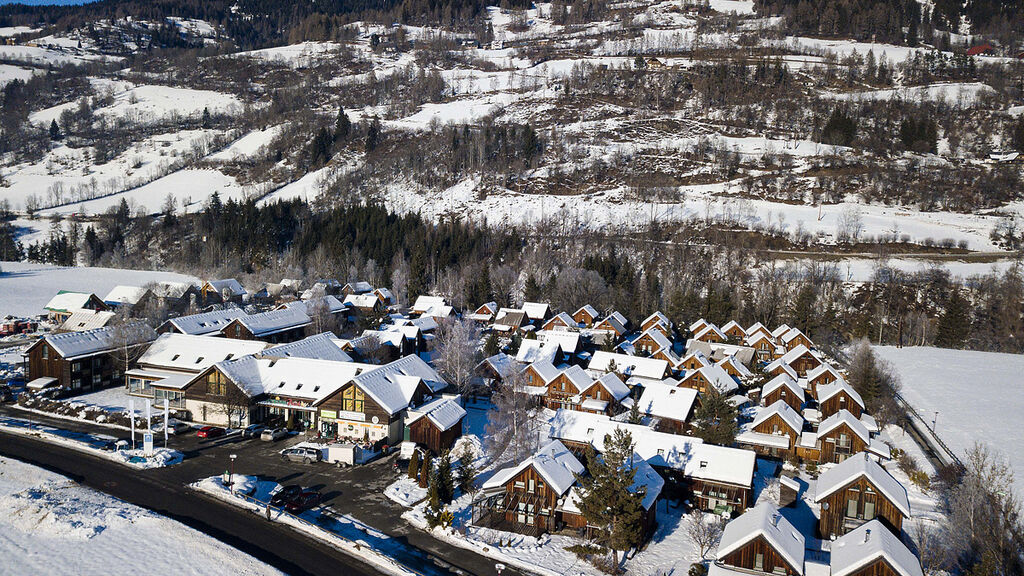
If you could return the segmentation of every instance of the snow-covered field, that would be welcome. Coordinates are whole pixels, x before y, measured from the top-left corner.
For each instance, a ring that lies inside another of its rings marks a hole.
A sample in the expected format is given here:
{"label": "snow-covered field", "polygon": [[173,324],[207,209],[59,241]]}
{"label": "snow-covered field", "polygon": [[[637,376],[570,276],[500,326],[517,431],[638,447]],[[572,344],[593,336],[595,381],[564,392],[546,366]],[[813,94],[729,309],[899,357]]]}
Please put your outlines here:
{"label": "snow-covered field", "polygon": [[128,285],[141,286],[151,282],[196,282],[197,278],[187,275],[162,271],[151,271],[85,267],[63,267],[27,262],[0,262],[0,317],[10,314],[18,316],[34,316],[44,313],[43,307],[60,290],[91,292],[102,298],[116,285]]}
{"label": "snow-covered field", "polygon": [[[925,258],[890,258],[883,260],[864,258],[845,258],[834,262],[836,272],[841,280],[849,282],[867,282],[872,280],[876,271],[881,267],[897,270],[909,273],[923,272],[934,267],[939,267],[946,270],[954,277],[963,279],[978,275],[986,275],[994,273],[1001,273],[1021,264],[1017,261],[1012,259],[1002,259],[992,262],[973,262],[954,260],[932,260]],[[804,259],[800,262],[809,262]]]}
{"label": "snow-covered field", "polygon": [[1007,458],[1016,475],[1018,488],[1024,485],[1024,433],[1020,416],[1024,411],[1024,389],[1021,376],[1024,372],[1024,355],[917,347],[896,348],[891,346],[875,347],[876,354],[894,364],[902,381],[902,396],[927,420],[936,419],[935,432],[953,450],[962,455],[977,442],[986,444]]}
{"label": "snow-covered field", "polygon": [[178,522],[82,486],[63,476],[8,458],[0,458],[0,509],[4,510],[0,523],[0,575],[12,575],[67,573],[103,576],[140,573],[213,576],[222,574],[245,575],[276,575],[280,572],[233,548]]}

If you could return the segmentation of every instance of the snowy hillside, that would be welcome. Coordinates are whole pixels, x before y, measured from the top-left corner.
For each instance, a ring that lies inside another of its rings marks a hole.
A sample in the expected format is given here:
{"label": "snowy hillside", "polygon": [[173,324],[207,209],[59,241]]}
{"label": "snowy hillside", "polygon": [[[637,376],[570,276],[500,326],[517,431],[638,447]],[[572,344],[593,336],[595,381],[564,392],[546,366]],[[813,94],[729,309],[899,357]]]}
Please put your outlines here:
{"label": "snowy hillside", "polygon": [[229,573],[239,575],[272,575],[280,573],[249,556],[208,536],[172,520],[84,487],[60,475],[8,458],[0,458],[0,506],[5,512],[0,520],[0,575],[53,573],[56,566],[73,567],[74,574],[105,576],[116,573],[136,573],[143,565],[145,571],[153,574],[210,575]]}

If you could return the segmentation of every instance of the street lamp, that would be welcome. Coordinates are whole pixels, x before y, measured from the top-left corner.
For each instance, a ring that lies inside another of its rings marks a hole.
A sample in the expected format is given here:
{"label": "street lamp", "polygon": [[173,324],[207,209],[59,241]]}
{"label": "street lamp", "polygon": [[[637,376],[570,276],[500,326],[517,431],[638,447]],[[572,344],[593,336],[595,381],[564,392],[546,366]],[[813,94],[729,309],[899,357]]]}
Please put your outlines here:
{"label": "street lamp", "polygon": [[237,454],[230,454],[231,470],[229,479],[229,483],[228,483],[231,489],[233,493],[233,485],[234,463],[237,458]]}

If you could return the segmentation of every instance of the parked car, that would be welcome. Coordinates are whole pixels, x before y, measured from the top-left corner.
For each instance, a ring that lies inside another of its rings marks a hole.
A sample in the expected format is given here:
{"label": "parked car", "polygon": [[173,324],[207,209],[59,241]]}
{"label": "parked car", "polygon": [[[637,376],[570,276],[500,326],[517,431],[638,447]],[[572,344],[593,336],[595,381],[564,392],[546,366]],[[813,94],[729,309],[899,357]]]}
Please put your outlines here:
{"label": "parked car", "polygon": [[223,428],[212,426],[204,426],[197,431],[197,436],[201,438],[212,438],[222,436],[225,434],[225,430]]}
{"label": "parked car", "polygon": [[321,449],[308,447],[294,447],[286,449],[281,452],[283,460],[297,462],[302,462],[308,464],[322,459]]}
{"label": "parked car", "polygon": [[275,441],[285,437],[288,435],[288,430],[282,428],[265,429],[260,435],[261,440],[266,441]]}
{"label": "parked car", "polygon": [[[171,435],[179,435],[188,432],[191,428],[189,425],[177,420],[171,419],[168,423],[168,433]],[[151,431],[155,434],[162,434],[164,429],[162,421],[151,425]]]}
{"label": "parked car", "polygon": [[320,504],[321,500],[321,494],[317,491],[307,490],[303,491],[286,502],[284,506],[287,511],[296,514]]}
{"label": "parked car", "polygon": [[303,491],[302,487],[298,485],[288,485],[282,487],[280,490],[272,495],[270,501],[271,506],[280,507],[286,504],[288,501],[297,496]]}
{"label": "parked car", "polygon": [[261,434],[268,428],[262,424],[252,424],[243,429],[241,433],[243,438],[256,438],[261,437]]}

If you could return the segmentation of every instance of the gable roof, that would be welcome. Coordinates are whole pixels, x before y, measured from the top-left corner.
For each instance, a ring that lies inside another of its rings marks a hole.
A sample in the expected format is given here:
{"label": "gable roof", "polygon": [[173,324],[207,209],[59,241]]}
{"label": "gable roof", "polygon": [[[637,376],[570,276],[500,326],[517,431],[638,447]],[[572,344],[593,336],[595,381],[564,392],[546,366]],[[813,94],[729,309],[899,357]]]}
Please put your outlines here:
{"label": "gable roof", "polygon": [[788,331],[780,336],[780,340],[784,343],[787,343],[798,337],[802,336],[805,338],[807,338],[802,331],[797,328],[791,328]]}
{"label": "gable roof", "polygon": [[532,467],[542,476],[558,495],[563,495],[576,481],[576,475],[583,473],[585,467],[559,440],[553,440],[538,450],[534,455],[517,465],[500,470],[483,484],[484,489],[502,486],[527,468]]}
{"label": "gable roof", "polygon": [[865,405],[863,400],[859,393],[842,378],[831,383],[823,385],[817,387],[818,400],[819,404],[823,403],[839,393],[844,392],[863,409]]}
{"label": "gable roof", "polygon": [[328,331],[293,342],[272,346],[261,351],[259,355],[271,357],[292,357],[339,361],[340,362],[350,362],[354,360],[336,344],[334,335]]}
{"label": "gable roof", "polygon": [[590,385],[583,389],[581,389],[581,393],[593,386],[598,385],[602,386],[616,401],[621,401],[629,395],[630,390],[615,373],[610,372],[597,379],[592,381]]}
{"label": "gable roof", "polygon": [[756,466],[756,453],[751,450],[701,443],[693,446],[690,457],[685,460],[684,473],[687,477],[708,481],[725,483],[752,488],[754,474]]}
{"label": "gable roof", "polygon": [[307,400],[314,405],[335,392],[357,376],[361,371],[371,369],[372,365],[303,358],[280,358],[245,356],[238,359],[215,364],[214,368],[220,371],[239,387],[248,397],[256,397],[263,394],[293,397]]}
{"label": "gable roof", "polygon": [[590,388],[594,381],[587,372],[577,365],[570,365],[562,370],[560,374],[566,377],[580,393]]}
{"label": "gable roof", "polygon": [[627,376],[633,376],[661,381],[669,367],[668,361],[650,358],[645,358],[602,351],[596,351],[588,364],[588,369],[603,372],[610,372],[609,366],[614,362],[616,371]]}
{"label": "gable roof", "polygon": [[641,322],[641,326],[645,325],[652,320],[661,325],[667,328],[671,328],[672,324],[666,315],[659,311],[655,311]]}
{"label": "gable roof", "polygon": [[495,329],[503,331],[518,328],[526,321],[526,314],[523,310],[510,308],[500,308],[496,314],[493,325]]}
{"label": "gable roof", "polygon": [[371,369],[360,374],[354,379],[355,385],[369,395],[379,405],[391,414],[395,414],[408,407],[420,382],[424,384],[430,393],[435,393],[447,387],[447,382],[431,367],[417,355],[408,355],[391,363]]}
{"label": "gable roof", "polygon": [[821,474],[818,479],[815,497],[815,502],[820,502],[834,492],[843,488],[859,478],[864,477],[884,495],[904,516],[909,518],[911,514],[906,488],[866,453],[863,452],[850,457]]}
{"label": "gable roof", "polygon": [[103,299],[104,303],[115,305],[125,305],[123,304],[135,305],[149,292],[146,288],[135,286],[118,285],[111,289]]}
{"label": "gable roof", "polygon": [[245,312],[238,308],[226,308],[226,309],[168,319],[167,322],[180,332],[185,334],[200,335],[215,333],[220,331],[234,319],[246,316]]}
{"label": "gable roof", "polygon": [[412,311],[420,313],[424,313],[429,311],[433,308],[440,308],[446,306],[445,298],[438,296],[419,295],[416,299],[412,307]]}
{"label": "gable roof", "polygon": [[866,444],[870,443],[870,435],[864,424],[846,409],[842,409],[827,418],[819,424],[817,432],[819,439],[844,424],[855,434],[861,438]]}
{"label": "gable roof", "polygon": [[625,324],[618,318],[622,316],[620,315],[616,316],[617,312],[609,316],[596,322],[595,326],[603,324],[606,324],[615,332],[620,335],[626,332]]}
{"label": "gable roof", "polygon": [[781,400],[778,400],[768,407],[760,411],[754,419],[751,427],[755,427],[771,418],[773,415],[779,415],[786,424],[798,435],[799,435],[803,427],[803,418],[788,404]]}
{"label": "gable roof", "polygon": [[60,330],[67,331],[80,331],[105,327],[117,315],[113,312],[109,311],[96,311],[89,309],[79,309],[71,314],[60,326]]}
{"label": "gable roof", "polygon": [[680,361],[680,364],[684,364],[692,358],[700,362],[702,366],[713,364],[714,362],[707,357],[704,352],[698,349],[690,352]]}
{"label": "gable roof", "polygon": [[727,340],[727,336],[716,326],[712,324],[707,325],[692,336],[694,340],[698,340],[709,333],[713,333],[723,340]]}
{"label": "gable roof", "polygon": [[847,576],[880,559],[885,560],[899,576],[924,576],[919,560],[896,535],[889,530],[877,518],[863,524],[852,531],[836,539],[831,546],[831,576]]}
{"label": "gable roof", "polygon": [[219,362],[227,361],[259,352],[267,346],[264,342],[235,340],[211,336],[201,336],[173,333],[166,333],[159,336],[138,360],[138,365],[195,373],[199,373]]}
{"label": "gable roof", "polygon": [[836,380],[844,378],[829,362],[822,361],[821,364],[813,369],[808,371],[806,377],[808,381],[813,380],[825,373],[831,373]]}
{"label": "gable roof", "polygon": [[370,309],[383,304],[377,295],[371,292],[364,293],[355,293],[345,296],[343,304],[357,308],[366,309]]}
{"label": "gable roof", "polygon": [[653,325],[633,341],[635,342],[645,336],[651,338],[654,342],[656,346],[656,350],[665,349],[672,349],[672,341],[657,328],[657,325]]}
{"label": "gable roof", "polygon": [[546,303],[528,302],[524,302],[521,308],[531,320],[543,320],[545,316],[549,313],[549,305]]}
{"label": "gable roof", "polygon": [[753,324],[746,329],[745,332],[748,337],[759,331],[763,331],[763,333],[770,335],[771,331],[766,328],[762,323],[758,321]]}
{"label": "gable roof", "polygon": [[223,294],[226,289],[230,291],[230,296],[235,296],[246,295],[247,292],[238,280],[231,278],[215,280],[208,280],[203,287],[208,286],[213,289],[219,294]]}
{"label": "gable roof", "polygon": [[724,333],[733,328],[738,328],[745,336],[746,332],[744,329],[739,323],[734,320],[729,320],[727,323],[720,327],[720,330]]}
{"label": "gable roof", "polygon": [[571,316],[575,316],[580,313],[584,312],[589,315],[593,319],[597,319],[598,315],[598,311],[592,306],[590,304],[586,304],[574,312]]}
{"label": "gable roof", "polygon": [[577,324],[575,320],[565,312],[559,312],[559,313],[546,321],[544,325],[546,326],[553,321],[558,320],[562,322],[566,326],[572,328],[576,328]]}
{"label": "gable roof", "polygon": [[39,342],[44,341],[54,349],[64,360],[71,360],[109,351],[119,346],[120,335],[123,329],[130,339],[140,344],[151,341],[156,338],[156,333],[148,326],[142,323],[133,323],[123,328],[118,326],[108,326],[84,331],[49,334],[43,337]]}
{"label": "gable roof", "polygon": [[55,296],[54,295],[44,307],[44,309],[54,312],[73,312],[82,309],[94,295],[90,293],[76,292],[60,290]]}
{"label": "gable roof", "polygon": [[762,503],[748,510],[743,514],[728,523],[723,531],[717,554],[717,561],[721,562],[726,557],[759,537],[763,538],[784,560],[798,574],[804,574],[804,557],[805,541],[803,535],[787,520],[781,515],[776,507],[770,503]]}
{"label": "gable roof", "polygon": [[373,286],[369,282],[363,281],[355,281],[346,284],[342,289],[344,291],[349,291],[354,294],[358,294],[371,293],[373,290]]}
{"label": "gable roof", "polygon": [[692,333],[702,327],[711,324],[703,318],[700,318],[688,326],[688,331]]}
{"label": "gable roof", "polygon": [[[694,372],[702,374],[709,383],[720,393],[727,393],[738,389],[738,385],[734,379],[720,366],[716,364],[709,364],[698,369]],[[686,377],[691,376],[688,373]]]}
{"label": "gable roof", "polygon": [[783,334],[790,330],[790,326],[784,323],[776,327],[777,328],[770,333],[775,338],[779,338]]}
{"label": "gable roof", "polygon": [[766,398],[767,396],[780,388],[785,387],[791,393],[800,398],[802,403],[805,398],[804,390],[799,386],[795,380],[786,374],[780,374],[768,381],[762,388],[762,398]]}
{"label": "gable roof", "polygon": [[580,346],[580,332],[561,330],[541,330],[536,332],[537,339],[542,342],[549,345],[553,344],[557,344],[565,354],[575,354],[578,350]]}
{"label": "gable roof", "polygon": [[323,295],[319,296],[312,296],[304,299],[287,302],[277,308],[293,308],[299,310],[309,315],[311,307],[314,311],[323,306],[329,313],[337,313],[346,309],[345,305],[333,295]]}
{"label": "gable roof", "polygon": [[153,285],[152,292],[160,298],[181,298],[191,291],[195,291],[195,285],[189,282],[158,282]]}
{"label": "gable roof", "polygon": [[409,409],[406,420],[406,426],[423,417],[427,418],[440,431],[446,431],[459,424],[467,414],[464,408],[455,401],[449,398],[441,397],[432,400],[414,409]]}
{"label": "gable roof", "polygon": [[247,328],[255,336],[266,336],[287,330],[305,326],[311,323],[310,319],[306,312],[298,307],[293,307],[269,311],[251,315],[241,316],[236,320]]}
{"label": "gable roof", "polygon": [[637,401],[637,408],[640,413],[656,417],[684,421],[691,411],[698,395],[695,389],[679,387],[665,384],[652,383],[643,387],[643,392]]}
{"label": "gable roof", "polygon": [[560,345],[556,342],[551,342],[538,340],[528,340],[524,339],[521,342],[515,358],[517,362],[528,364],[544,360],[553,363],[559,360],[558,356],[562,353]]}
{"label": "gable roof", "polygon": [[750,346],[755,346],[759,342],[763,340],[774,346],[775,344],[772,337],[764,332],[759,332],[748,334],[744,339],[744,343]]}
{"label": "gable roof", "polygon": [[498,353],[483,360],[478,364],[478,368],[485,364],[491,367],[494,371],[504,379],[520,371],[519,367],[514,358],[502,352]]}
{"label": "gable roof", "polygon": [[546,385],[548,383],[559,375],[562,372],[557,368],[548,360],[540,360],[529,365],[543,380]]}
{"label": "gable roof", "polygon": [[753,374],[748,367],[735,356],[731,355],[723,358],[716,364],[723,367],[728,364],[739,373],[739,377],[746,378],[753,376]]}

